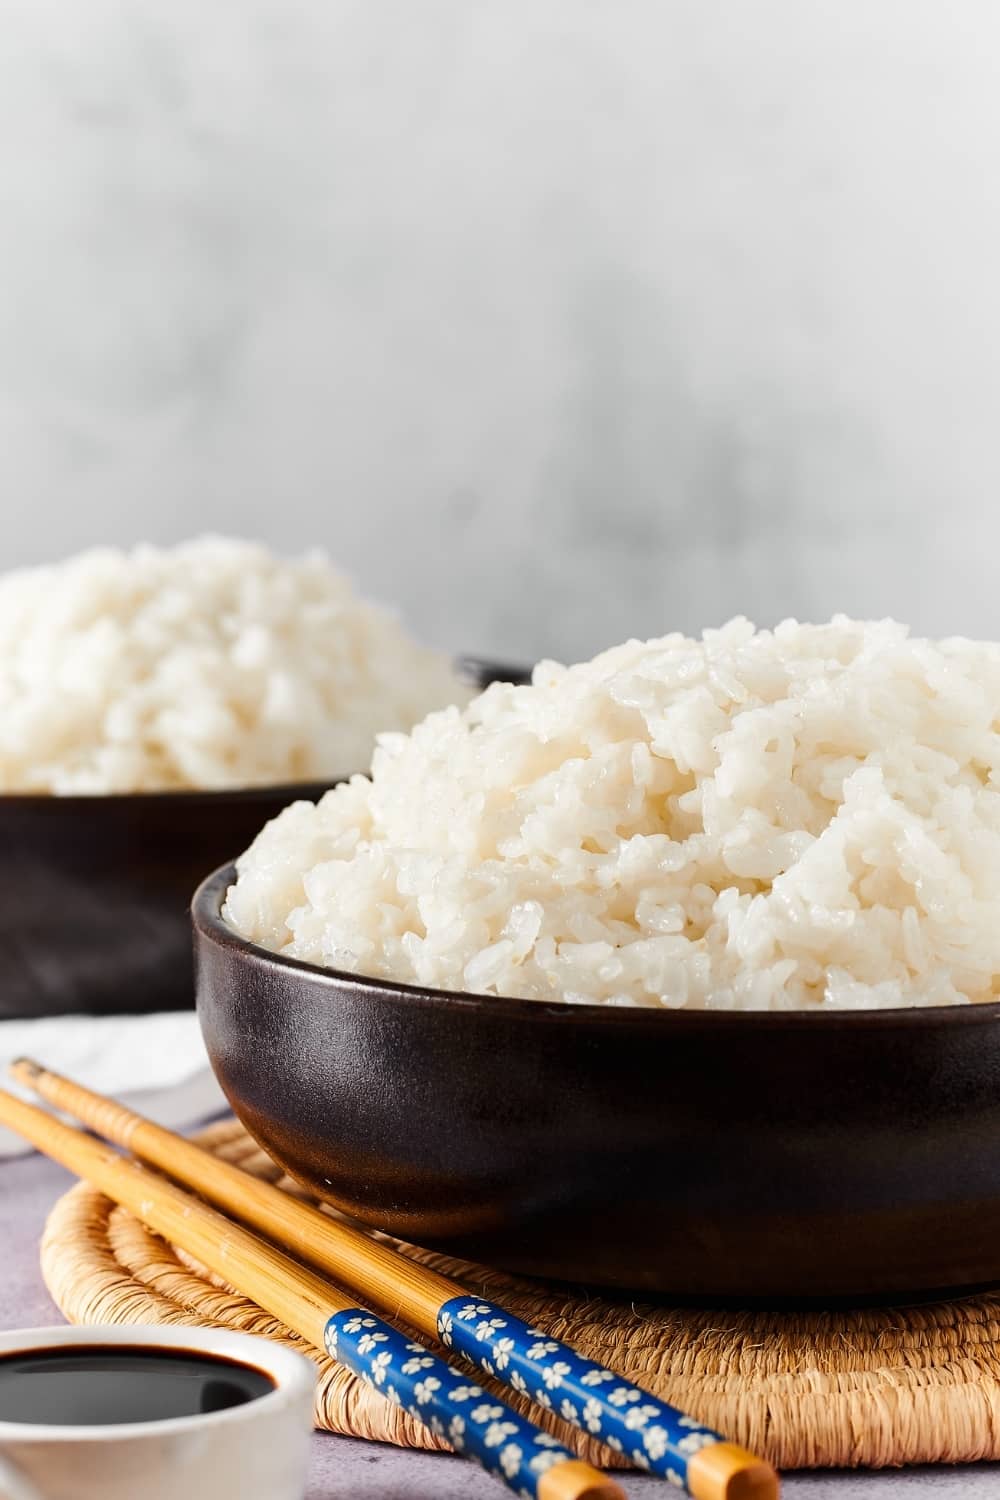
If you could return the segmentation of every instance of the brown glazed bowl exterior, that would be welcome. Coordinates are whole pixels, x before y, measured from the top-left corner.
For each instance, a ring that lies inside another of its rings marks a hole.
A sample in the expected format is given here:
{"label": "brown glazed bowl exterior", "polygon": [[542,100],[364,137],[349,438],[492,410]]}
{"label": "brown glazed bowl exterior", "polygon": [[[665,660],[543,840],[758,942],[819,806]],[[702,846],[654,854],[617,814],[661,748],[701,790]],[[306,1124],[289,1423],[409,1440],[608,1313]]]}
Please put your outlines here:
{"label": "brown glazed bowl exterior", "polygon": [[[189,906],[191,894],[205,873],[244,850],[266,822],[295,798],[318,798],[337,778],[326,781],[242,790],[115,794],[95,796],[0,795],[0,1017],[33,1017],[72,1012],[97,1014],[136,1013],[192,1007],[193,999]],[[459,665],[480,687],[493,680],[524,681],[527,671],[466,658]]]}
{"label": "brown glazed bowl exterior", "polygon": [[891,1299],[1000,1283],[1000,1005],[814,1014],[651,1011],[542,1003],[445,993],[329,971],[271,954],[237,937],[220,918],[232,867],[209,877],[194,900],[198,1010],[213,1069],[239,1119],[281,1165],[323,1199],[378,1229],[468,1258],[545,1277],[691,1298],[778,1302],[854,1297]]}

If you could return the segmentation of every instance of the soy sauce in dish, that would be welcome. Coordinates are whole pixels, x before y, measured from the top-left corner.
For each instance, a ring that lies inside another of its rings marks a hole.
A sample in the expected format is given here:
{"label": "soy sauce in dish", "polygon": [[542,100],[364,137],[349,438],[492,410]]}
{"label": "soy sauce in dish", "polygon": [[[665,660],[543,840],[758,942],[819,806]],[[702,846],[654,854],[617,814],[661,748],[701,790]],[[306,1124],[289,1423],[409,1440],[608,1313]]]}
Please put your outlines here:
{"label": "soy sauce in dish", "polygon": [[258,1399],[275,1389],[275,1381],[261,1370],[232,1360],[182,1348],[93,1344],[30,1349],[0,1356],[0,1422],[87,1426],[148,1422],[219,1411]]}

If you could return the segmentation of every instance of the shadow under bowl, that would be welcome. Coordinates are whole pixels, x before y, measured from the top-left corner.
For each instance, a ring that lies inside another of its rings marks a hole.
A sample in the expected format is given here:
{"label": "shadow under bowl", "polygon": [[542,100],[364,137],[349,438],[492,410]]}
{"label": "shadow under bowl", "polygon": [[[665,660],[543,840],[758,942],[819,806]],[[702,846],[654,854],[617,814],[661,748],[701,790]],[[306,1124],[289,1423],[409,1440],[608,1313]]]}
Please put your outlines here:
{"label": "shadow under bowl", "polygon": [[[207,872],[245,849],[264,825],[292,800],[319,798],[338,778],[321,781],[226,791],[179,791],[81,796],[0,794],[0,1018],[35,1017],[67,1013],[126,1014],[191,1008],[193,996],[189,908],[191,893]],[[466,657],[458,665],[478,687],[495,680],[525,681],[527,671]]]}
{"label": "shadow under bowl", "polygon": [[232,867],[209,877],[193,901],[199,1018],[215,1073],[240,1121],[277,1162],[318,1196],[377,1229],[467,1258],[548,1278],[685,1298],[783,1303],[821,1299],[903,1299],[1000,1283],[1000,1005],[816,1014],[625,1010],[451,994],[326,970],[272,954],[239,938],[220,917]]}

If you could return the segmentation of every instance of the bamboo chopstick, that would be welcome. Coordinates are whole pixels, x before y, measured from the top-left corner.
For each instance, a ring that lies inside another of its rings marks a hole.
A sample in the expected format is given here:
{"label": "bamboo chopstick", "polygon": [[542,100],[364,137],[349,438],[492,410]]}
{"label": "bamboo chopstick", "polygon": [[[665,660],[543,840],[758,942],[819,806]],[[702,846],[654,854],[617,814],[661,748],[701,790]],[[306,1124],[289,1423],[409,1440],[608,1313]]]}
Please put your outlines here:
{"label": "bamboo chopstick", "polygon": [[0,1089],[0,1121],[138,1216],[144,1223],[193,1255],[316,1347],[325,1349],[396,1403],[522,1495],[538,1500],[625,1500],[619,1486],[495,1398],[468,1382],[468,1377],[353,1301],[317,1274],[139,1163],[125,1159],[105,1144]]}
{"label": "bamboo chopstick", "polygon": [[779,1481],[771,1466],[631,1382],[583,1356],[537,1327],[529,1327],[501,1306],[482,1300],[460,1285],[194,1145],[109,1099],[23,1058],[10,1065],[13,1077],[102,1135],[153,1164],[276,1241],[293,1244],[297,1254],[325,1270],[373,1304],[461,1352],[488,1373],[561,1413],[565,1420],[628,1454],[637,1464],[680,1483],[697,1500],[777,1500]]}

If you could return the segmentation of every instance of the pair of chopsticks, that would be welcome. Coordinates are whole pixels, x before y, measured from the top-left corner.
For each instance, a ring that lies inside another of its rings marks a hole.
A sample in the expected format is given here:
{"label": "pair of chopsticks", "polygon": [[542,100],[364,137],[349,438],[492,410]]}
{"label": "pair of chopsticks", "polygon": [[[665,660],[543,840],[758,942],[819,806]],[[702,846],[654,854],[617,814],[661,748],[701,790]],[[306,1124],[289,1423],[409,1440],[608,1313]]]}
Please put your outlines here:
{"label": "pair of chopsticks", "polygon": [[78,1130],[0,1090],[0,1120],[200,1260],[318,1348],[322,1348],[517,1491],[544,1500],[623,1500],[618,1486],[455,1369],[346,1296],[324,1278],[217,1211],[223,1210],[330,1275],[374,1306],[443,1343],[497,1379],[700,1500],[776,1500],[779,1480],[770,1466],[654,1396],[465,1288],[119,1105],[23,1058],[11,1066],[12,1075],[51,1104],[217,1205],[215,1209]]}

